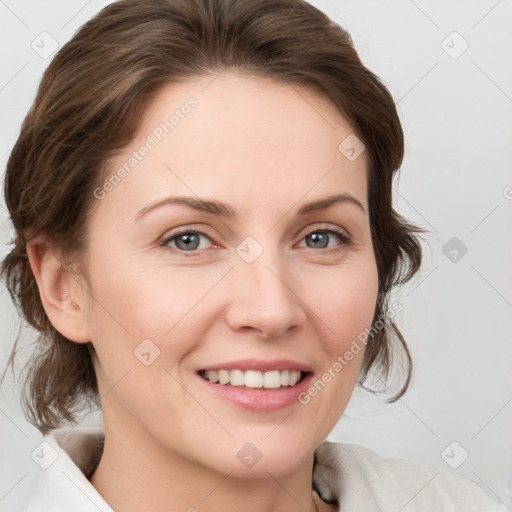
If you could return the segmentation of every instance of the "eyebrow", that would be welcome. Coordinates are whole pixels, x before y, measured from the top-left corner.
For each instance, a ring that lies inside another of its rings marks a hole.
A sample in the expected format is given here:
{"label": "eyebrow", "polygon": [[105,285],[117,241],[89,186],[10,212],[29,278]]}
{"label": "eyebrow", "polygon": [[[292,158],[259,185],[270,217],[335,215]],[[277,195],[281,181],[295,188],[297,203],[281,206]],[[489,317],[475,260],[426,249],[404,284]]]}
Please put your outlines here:
{"label": "eyebrow", "polygon": [[[147,206],[140,210],[135,216],[135,220],[139,220],[150,212],[165,205],[169,205],[178,204],[187,206],[199,211],[213,214],[217,216],[228,218],[236,217],[236,211],[227,205],[221,202],[213,200],[208,200],[183,196],[170,196]],[[345,203],[354,205],[364,213],[366,214],[366,210],[359,200],[347,193],[342,193],[309,202],[301,206],[297,213],[298,215],[302,216],[312,212],[326,209],[334,204]]]}

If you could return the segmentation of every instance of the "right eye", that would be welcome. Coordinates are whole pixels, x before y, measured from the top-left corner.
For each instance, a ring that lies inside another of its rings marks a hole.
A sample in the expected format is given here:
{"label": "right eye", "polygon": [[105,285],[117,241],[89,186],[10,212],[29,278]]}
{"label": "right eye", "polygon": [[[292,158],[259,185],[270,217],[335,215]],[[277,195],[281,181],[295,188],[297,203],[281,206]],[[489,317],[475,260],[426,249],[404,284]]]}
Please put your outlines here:
{"label": "right eye", "polygon": [[201,236],[209,240],[210,240],[209,236],[200,231],[188,229],[182,229],[175,232],[170,235],[166,235],[158,245],[164,246],[168,246],[171,242],[175,243],[175,246],[171,248],[179,250],[181,252],[190,252],[198,250],[203,250],[206,248],[201,246]]}

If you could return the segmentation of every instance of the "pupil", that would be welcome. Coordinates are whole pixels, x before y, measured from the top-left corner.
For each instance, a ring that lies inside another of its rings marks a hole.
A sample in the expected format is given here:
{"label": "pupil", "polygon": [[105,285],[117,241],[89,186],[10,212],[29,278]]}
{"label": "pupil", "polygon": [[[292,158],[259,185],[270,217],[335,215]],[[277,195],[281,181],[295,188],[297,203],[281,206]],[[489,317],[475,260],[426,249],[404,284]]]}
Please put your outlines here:
{"label": "pupil", "polygon": [[[318,244],[319,243],[322,248],[326,248],[327,237],[325,233],[320,233],[316,232],[318,233],[312,233],[310,236],[314,244]],[[318,245],[314,246],[318,248]]]}
{"label": "pupil", "polygon": [[191,239],[195,238],[198,239],[198,236],[194,234],[183,234],[179,236],[176,242],[179,247],[180,242],[181,243],[185,244],[180,248],[196,249],[198,240],[196,240],[195,239],[196,246],[192,247],[194,244],[194,240]]}

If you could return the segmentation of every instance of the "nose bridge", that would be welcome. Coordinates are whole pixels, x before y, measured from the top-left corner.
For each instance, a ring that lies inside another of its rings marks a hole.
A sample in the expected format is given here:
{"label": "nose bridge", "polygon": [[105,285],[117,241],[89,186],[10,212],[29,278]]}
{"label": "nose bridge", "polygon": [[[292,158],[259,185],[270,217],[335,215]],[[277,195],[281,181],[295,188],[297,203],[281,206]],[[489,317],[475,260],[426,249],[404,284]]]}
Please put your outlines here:
{"label": "nose bridge", "polygon": [[296,295],[289,267],[278,247],[266,242],[261,243],[251,237],[247,237],[236,249],[238,255],[235,266],[233,289],[232,314],[231,318],[234,324],[233,328],[250,327],[263,331],[271,337],[276,337],[283,333],[291,326],[298,324],[301,320],[301,302]]}

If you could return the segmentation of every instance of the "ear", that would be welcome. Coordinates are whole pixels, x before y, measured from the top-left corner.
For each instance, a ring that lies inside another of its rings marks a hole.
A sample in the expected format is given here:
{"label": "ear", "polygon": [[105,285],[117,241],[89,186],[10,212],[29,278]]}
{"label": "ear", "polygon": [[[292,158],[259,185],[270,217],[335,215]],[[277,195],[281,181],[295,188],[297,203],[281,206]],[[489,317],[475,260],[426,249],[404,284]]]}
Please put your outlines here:
{"label": "ear", "polygon": [[65,270],[48,240],[43,234],[27,241],[27,251],[30,265],[38,286],[40,297],[47,316],[55,329],[68,339],[80,343],[91,342],[88,328],[84,297],[87,292],[81,287],[85,286],[77,282],[78,276],[74,276]]}

